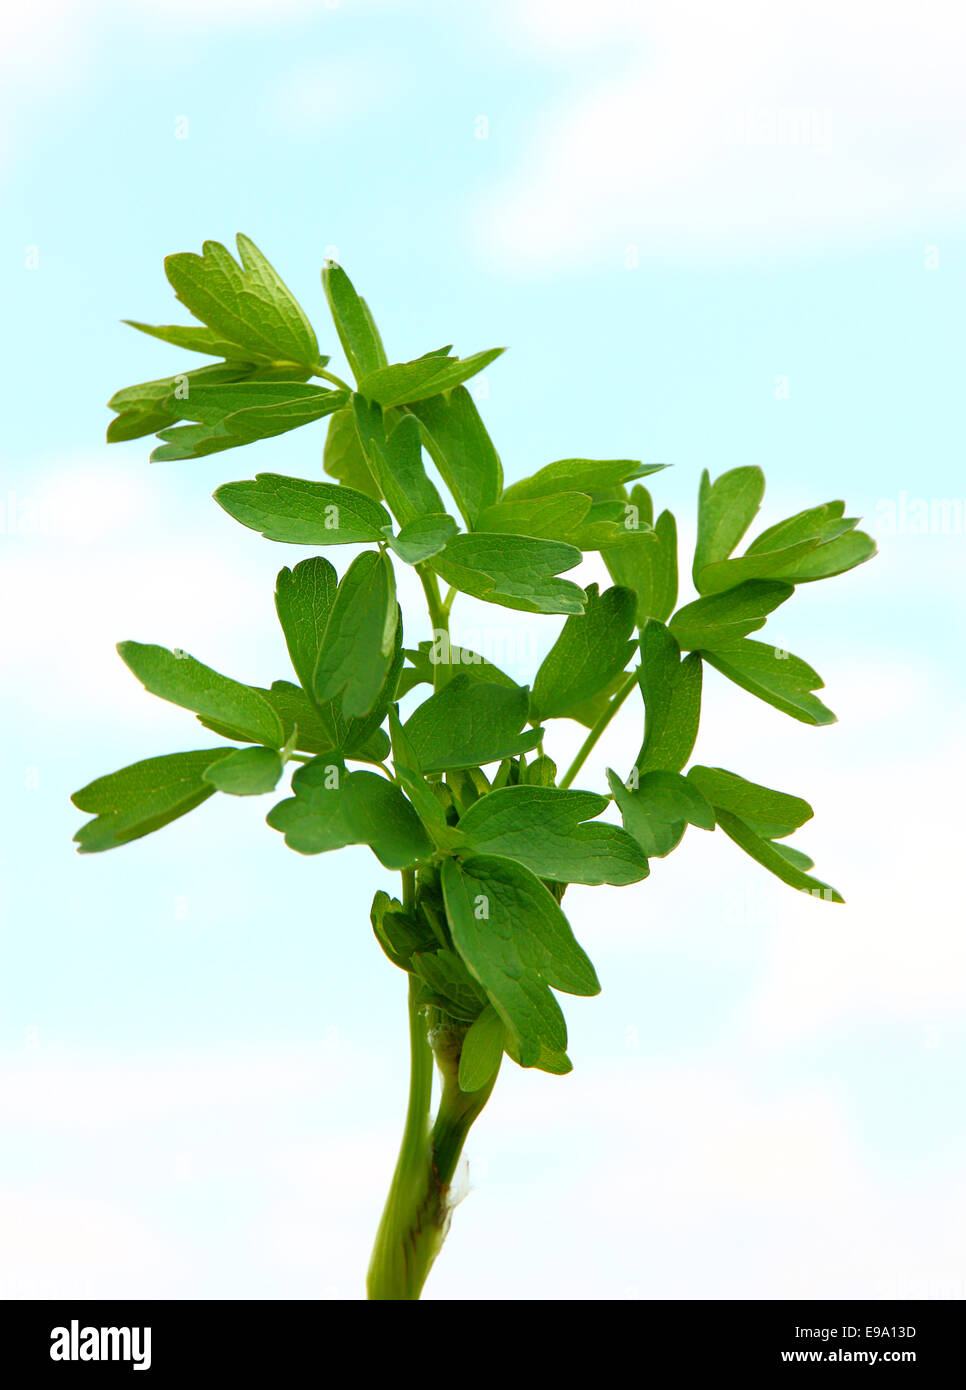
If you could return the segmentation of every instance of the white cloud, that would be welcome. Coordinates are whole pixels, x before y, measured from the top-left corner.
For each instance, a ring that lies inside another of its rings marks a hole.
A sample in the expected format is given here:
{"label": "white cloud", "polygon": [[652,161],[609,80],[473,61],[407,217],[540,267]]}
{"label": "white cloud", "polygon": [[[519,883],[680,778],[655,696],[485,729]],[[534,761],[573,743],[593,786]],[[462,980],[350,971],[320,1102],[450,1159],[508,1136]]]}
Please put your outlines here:
{"label": "white cloud", "polygon": [[[911,231],[929,242],[966,209],[966,159],[961,142],[966,98],[960,67],[966,16],[959,8],[931,0],[915,8],[857,3],[772,6],[749,0],[724,7],[700,0],[671,5],[614,0],[588,6],[581,0],[528,0],[514,9],[525,42],[575,75],[556,108],[546,112],[515,173],[475,209],[472,222],[482,250],[533,270],[587,257],[621,265],[626,255],[713,259],[810,252]],[[606,76],[598,60],[583,70],[584,54],[604,51]]]}
{"label": "white cloud", "polygon": [[[583,1064],[562,1084],[508,1070],[470,1141],[471,1168],[483,1171],[468,1201],[457,1211],[448,1245],[426,1291],[430,1297],[493,1297],[520,1298],[962,1297],[966,1285],[960,1233],[966,1223],[966,1200],[958,1152],[907,1163],[900,1173],[878,1171],[847,1098],[816,1084],[770,1086],[759,1081],[749,1061],[717,1046],[714,1060],[701,1054],[692,1065],[641,1057],[607,1067]],[[521,1249],[539,1230],[540,1262],[504,1260],[508,1229]]]}
{"label": "white cloud", "polygon": [[[866,1151],[848,1097],[809,1083],[773,1085],[759,1080],[749,1059],[724,1047],[713,1060],[585,1059],[566,1080],[506,1067],[499,1088],[469,1140],[471,1187],[426,1292],[429,1298],[962,1296],[966,1198],[959,1152],[933,1155],[882,1176]],[[0,1289],[6,1297],[359,1297],[368,1251],[393,1163],[402,1102],[401,1078],[389,1076],[378,1048],[341,1057],[318,1047],[288,1045],[127,1056],[6,1056],[2,1074],[6,1140],[0,1201],[5,1251]],[[519,1256],[507,1264],[508,1240]]]}
{"label": "white cloud", "polygon": [[113,456],[104,448],[39,462],[21,469],[0,501],[0,578],[18,600],[6,613],[5,642],[14,659],[5,665],[2,688],[12,700],[22,699],[34,716],[63,717],[65,690],[69,690],[74,718],[138,723],[166,719],[163,707],[145,701],[140,687],[124,675],[114,644],[126,638],[182,646],[209,664],[256,683],[289,676],[289,665],[272,600],[276,570],[305,557],[297,547],[252,547],[251,536],[225,517],[200,487],[201,496],[171,486],[170,475]]}
{"label": "white cloud", "polygon": [[340,9],[338,0],[263,0],[142,0],[136,7],[119,0],[93,0],[83,5],[74,0],[33,0],[30,5],[11,3],[0,8],[0,166],[18,137],[18,127],[28,121],[35,106],[49,102],[53,93],[59,101],[71,87],[88,79],[98,59],[108,60],[116,36],[130,25],[150,38],[152,31],[162,31],[167,36],[231,25],[232,31],[277,28],[278,22]]}
{"label": "white cloud", "polygon": [[[334,1041],[318,1044],[128,1053],[121,1059],[102,1053],[29,1051],[0,1055],[0,1087],[7,1138],[0,1173],[0,1224],[5,1232],[0,1291],[6,1297],[110,1297],[247,1296],[358,1296],[368,1247],[395,1155],[393,1076],[365,1049],[349,1052]],[[364,1095],[386,1127],[375,1130],[355,1098]],[[211,1204],[212,1191],[232,1194]]]}

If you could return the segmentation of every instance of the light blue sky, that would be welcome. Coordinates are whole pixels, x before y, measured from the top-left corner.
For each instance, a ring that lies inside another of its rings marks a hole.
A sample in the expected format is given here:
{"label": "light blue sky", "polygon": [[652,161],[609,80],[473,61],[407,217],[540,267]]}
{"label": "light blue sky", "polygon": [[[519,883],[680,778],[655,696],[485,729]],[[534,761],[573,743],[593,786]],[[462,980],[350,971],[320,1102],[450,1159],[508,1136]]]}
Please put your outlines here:
{"label": "light blue sky", "polygon": [[[209,500],[214,485],[262,469],[318,476],[322,436],[313,428],[202,462],[148,466],[149,441],[104,447],[105,401],[118,387],[178,370],[186,356],[117,323],[184,321],[160,268],[163,255],[246,231],[278,266],[333,351],[317,271],[332,246],[375,310],[391,355],[404,359],[451,340],[462,353],[507,343],[479,401],[512,480],[561,455],[631,456],[674,463],[652,487],[690,538],[699,471],[760,463],[769,479],[765,521],[840,494],[879,537],[876,563],[800,593],[768,631],[822,670],[840,725],[819,731],[791,722],[710,673],[698,757],[810,798],[817,816],[799,839],[848,900],[844,910],[799,900],[720,839],[696,832],[643,886],[568,893],[572,919],[605,985],[598,1001],[565,1000],[575,1074],[562,1080],[507,1069],[470,1145],[472,1184],[429,1296],[963,1296],[963,966],[957,789],[962,763],[963,526],[889,526],[901,495],[937,506],[965,496],[961,426],[964,188],[958,140],[964,108],[952,64],[963,22],[932,4],[908,27],[864,4],[780,15],[743,0],[726,28],[713,5],[493,4],[170,4],[72,6],[49,0],[6,23],[3,276],[7,404],[2,451],[4,924],[0,1024],[6,1138],[0,1151],[0,1212],[7,1230],[0,1291],[17,1294],[357,1297],[401,1122],[405,1082],[404,979],[378,953],[366,920],[373,887],[393,885],[364,849],[302,860],[262,823],[270,804],[221,798],[155,836],[96,859],[73,855],[71,790],[127,761],[209,741],[190,716],[147,697],[112,650],[124,637],[182,646],[225,672],[262,683],[289,673],[271,602],[275,572],[303,555],[240,529]],[[459,600],[455,635],[479,627],[526,680],[558,625]],[[639,737],[640,709],[627,709],[588,771],[588,786]]]}

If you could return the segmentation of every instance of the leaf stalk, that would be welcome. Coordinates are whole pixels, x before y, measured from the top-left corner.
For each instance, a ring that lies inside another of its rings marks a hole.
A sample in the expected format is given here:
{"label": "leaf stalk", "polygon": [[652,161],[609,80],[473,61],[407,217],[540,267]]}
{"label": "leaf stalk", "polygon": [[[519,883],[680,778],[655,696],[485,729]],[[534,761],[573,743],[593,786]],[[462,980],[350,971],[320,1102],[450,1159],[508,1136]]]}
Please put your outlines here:
{"label": "leaf stalk", "polygon": [[559,784],[560,789],[569,788],[578,772],[603,733],[637,682],[638,676],[638,667],[626,673],[625,678],[590,730],[583,744]]}

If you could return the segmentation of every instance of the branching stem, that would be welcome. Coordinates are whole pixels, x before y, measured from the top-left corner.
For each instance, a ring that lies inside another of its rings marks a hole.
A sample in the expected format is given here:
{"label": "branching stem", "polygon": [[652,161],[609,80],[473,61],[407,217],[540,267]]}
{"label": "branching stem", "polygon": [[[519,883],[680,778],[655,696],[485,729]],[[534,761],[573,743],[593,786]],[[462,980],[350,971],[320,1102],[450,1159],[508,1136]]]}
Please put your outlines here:
{"label": "branching stem", "polygon": [[590,730],[583,744],[559,784],[560,788],[569,788],[578,772],[601,736],[637,682],[637,667],[628,672],[612,698]]}
{"label": "branching stem", "polygon": [[326,380],[333,384],[337,387],[351,394],[353,388],[338,376],[328,371],[319,364],[313,371],[313,375]]}

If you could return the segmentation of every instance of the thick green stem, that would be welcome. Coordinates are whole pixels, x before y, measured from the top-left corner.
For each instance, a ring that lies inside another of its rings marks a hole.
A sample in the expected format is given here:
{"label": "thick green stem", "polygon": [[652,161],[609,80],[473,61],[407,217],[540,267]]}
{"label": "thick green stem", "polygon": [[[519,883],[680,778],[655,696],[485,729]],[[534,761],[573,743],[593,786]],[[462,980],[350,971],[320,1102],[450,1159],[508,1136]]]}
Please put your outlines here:
{"label": "thick green stem", "polygon": [[470,1093],[461,1091],[456,1078],[458,1058],[451,1072],[444,1076],[443,1089],[439,1110],[432,1132],[432,1143],[435,1174],[438,1182],[448,1187],[452,1180],[470,1129],[488,1100],[496,1080],[496,1075],[480,1090]]}
{"label": "thick green stem", "polygon": [[426,1169],[430,1134],[429,1118],[432,1090],[433,1056],[427,1037],[425,1020],[418,1006],[416,980],[410,976],[409,1008],[411,1072],[406,1124],[395,1171],[371,1256],[367,1285],[369,1299],[417,1299],[435,1250],[426,1262],[425,1233],[413,1216],[421,1210],[427,1197]]}
{"label": "thick green stem", "polygon": [[[450,1211],[450,1187],[469,1129],[488,1099],[496,1077],[478,1092],[463,1093],[458,1086],[459,1049],[466,1029],[446,1025],[434,1030],[431,1044],[426,1019],[420,1007],[415,980],[411,976],[409,997],[411,1062],[410,1096],[405,1130],[396,1169],[370,1261],[367,1288],[370,1301],[416,1301],[448,1230]],[[439,1112],[430,1131],[429,1118],[434,1052],[443,1079]]]}
{"label": "thick green stem", "polygon": [[626,674],[625,678],[591,729],[573,761],[558,785],[562,788],[569,788],[589,754],[636,683],[638,672],[636,668]]}

